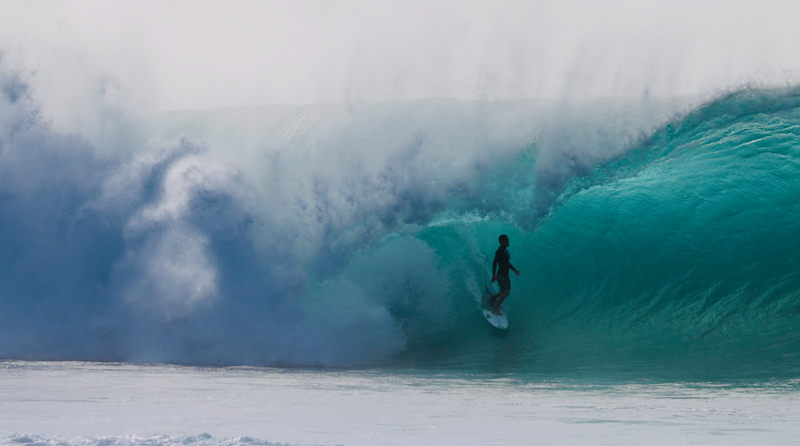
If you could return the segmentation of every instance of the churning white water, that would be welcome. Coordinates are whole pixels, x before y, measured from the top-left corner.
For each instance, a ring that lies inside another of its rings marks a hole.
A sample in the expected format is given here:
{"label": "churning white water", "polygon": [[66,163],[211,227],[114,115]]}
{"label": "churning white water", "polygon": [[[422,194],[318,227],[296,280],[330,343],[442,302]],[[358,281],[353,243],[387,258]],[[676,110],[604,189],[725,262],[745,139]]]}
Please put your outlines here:
{"label": "churning white water", "polygon": [[701,445],[792,444],[800,433],[800,394],[797,381],[737,383],[651,382],[640,379],[601,379],[480,374],[392,370],[343,371],[311,369],[227,368],[63,362],[30,362],[8,361],[0,363],[0,444],[21,445],[239,445],[304,444],[333,445],[655,445],[694,444]]}

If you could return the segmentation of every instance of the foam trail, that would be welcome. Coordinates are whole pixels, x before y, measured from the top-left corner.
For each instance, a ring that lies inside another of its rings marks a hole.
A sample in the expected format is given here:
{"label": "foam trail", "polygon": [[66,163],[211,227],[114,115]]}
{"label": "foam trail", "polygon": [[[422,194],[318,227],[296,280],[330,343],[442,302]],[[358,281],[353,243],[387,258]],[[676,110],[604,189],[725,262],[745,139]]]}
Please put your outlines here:
{"label": "foam trail", "polygon": [[136,446],[140,445],[159,446],[165,446],[177,444],[195,444],[199,446],[227,446],[244,445],[267,446],[279,446],[286,445],[286,443],[277,443],[246,437],[227,438],[223,437],[214,437],[206,433],[202,434],[174,437],[164,435],[144,436],[138,436],[134,435],[117,437],[72,437],[58,436],[24,435],[14,434],[3,437],[3,444],[36,444],[48,446],[64,445],[87,446],[98,446],[102,445],[115,446]]}

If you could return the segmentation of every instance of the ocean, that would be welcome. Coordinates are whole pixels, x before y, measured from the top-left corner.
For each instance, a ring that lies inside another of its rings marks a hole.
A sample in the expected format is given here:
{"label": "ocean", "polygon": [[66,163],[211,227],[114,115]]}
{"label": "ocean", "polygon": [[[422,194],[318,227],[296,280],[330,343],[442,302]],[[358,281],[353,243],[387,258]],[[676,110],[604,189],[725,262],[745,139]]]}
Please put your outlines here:
{"label": "ocean", "polygon": [[[91,132],[58,130],[45,119],[21,78],[6,72],[0,76],[0,367],[0,442],[12,444],[576,444],[786,444],[798,435],[800,241],[800,89],[742,89],[705,98],[483,101],[444,99],[179,110],[126,119]],[[509,235],[511,261],[521,272],[505,305],[510,329],[498,332],[481,319],[480,301],[499,234]]]}
{"label": "ocean", "polygon": [[253,367],[196,367],[153,364],[6,361],[0,364],[0,423],[8,433],[0,434],[0,443],[8,445],[87,446],[139,445],[260,446],[306,444],[341,445],[573,445],[734,445],[795,444],[800,413],[797,380],[688,382],[658,381],[642,377],[621,379],[588,375],[495,374],[411,369],[308,369]]}

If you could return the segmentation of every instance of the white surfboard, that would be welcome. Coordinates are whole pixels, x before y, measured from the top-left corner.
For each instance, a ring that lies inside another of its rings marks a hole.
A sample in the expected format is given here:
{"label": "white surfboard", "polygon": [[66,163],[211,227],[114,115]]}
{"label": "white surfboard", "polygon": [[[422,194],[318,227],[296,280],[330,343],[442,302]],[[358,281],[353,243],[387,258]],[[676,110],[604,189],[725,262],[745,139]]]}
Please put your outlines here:
{"label": "white surfboard", "polygon": [[[495,315],[490,311],[492,310],[482,309],[484,315],[487,321],[492,325],[497,328],[502,329],[508,329],[508,320],[506,314],[500,315]],[[503,312],[502,305],[500,308],[500,312]]]}
{"label": "white surfboard", "polygon": [[482,301],[482,311],[485,318],[490,324],[497,328],[502,329],[508,329],[508,320],[506,316],[502,306],[500,307],[500,311],[504,315],[496,315],[492,313],[491,308],[488,301],[491,296],[487,291],[483,296]]}

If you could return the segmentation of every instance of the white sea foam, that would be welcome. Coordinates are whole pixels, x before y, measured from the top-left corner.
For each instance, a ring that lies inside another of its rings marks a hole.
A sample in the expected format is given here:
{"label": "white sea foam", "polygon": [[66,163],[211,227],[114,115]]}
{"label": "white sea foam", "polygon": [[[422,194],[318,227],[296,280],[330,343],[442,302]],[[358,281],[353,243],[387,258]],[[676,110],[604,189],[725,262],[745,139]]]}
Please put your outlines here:
{"label": "white sea foam", "polygon": [[[36,359],[86,359],[218,364],[291,364],[335,366],[384,362],[408,346],[453,329],[460,295],[452,294],[450,273],[454,259],[440,259],[432,247],[412,236],[443,216],[491,215],[522,224],[537,216],[529,211],[536,188],[561,186],[536,184],[537,171],[560,172],[561,177],[574,174],[575,166],[560,170],[561,157],[547,156],[548,171],[538,159],[538,144],[546,139],[549,155],[564,149],[550,131],[552,104],[533,101],[467,101],[440,99],[357,104],[253,107],[159,113],[134,123],[113,115],[120,137],[89,139],[57,131],[43,119],[22,78],[3,71],[0,132],[0,267],[0,331],[5,337],[0,356]],[[580,138],[569,138],[572,157],[593,160],[619,152],[631,132],[644,131],[665,116],[661,106],[634,123],[608,118],[619,127],[604,138],[605,154],[576,152]],[[577,116],[566,128],[583,128]]]}
{"label": "white sea foam", "polygon": [[700,444],[711,445],[792,444],[797,437],[800,406],[796,380],[717,382],[657,382],[611,375],[605,377],[502,374],[412,370],[333,371],[249,368],[183,367],[156,365],[0,362],[0,410],[0,443],[11,446],[128,446],[185,446],[272,445],[281,444],[422,446],[503,444],[508,446],[543,445],[653,445]]}
{"label": "white sea foam", "polygon": [[256,446],[290,446],[289,443],[272,442],[245,437],[225,438],[215,438],[208,434],[204,434],[176,437],[163,435],[139,436],[134,435],[117,437],[76,437],[29,435],[12,434],[5,437],[0,437],[0,444],[11,446],[180,446],[245,446],[249,445]]}

